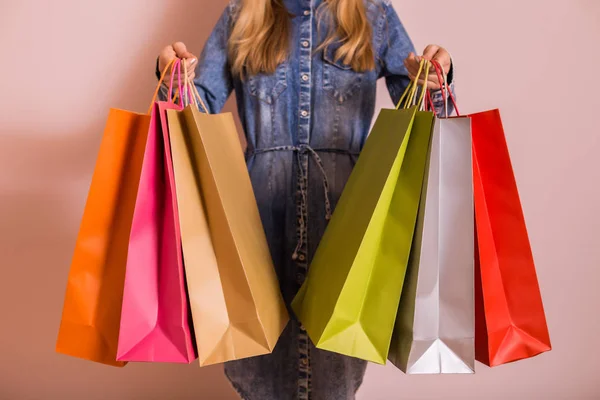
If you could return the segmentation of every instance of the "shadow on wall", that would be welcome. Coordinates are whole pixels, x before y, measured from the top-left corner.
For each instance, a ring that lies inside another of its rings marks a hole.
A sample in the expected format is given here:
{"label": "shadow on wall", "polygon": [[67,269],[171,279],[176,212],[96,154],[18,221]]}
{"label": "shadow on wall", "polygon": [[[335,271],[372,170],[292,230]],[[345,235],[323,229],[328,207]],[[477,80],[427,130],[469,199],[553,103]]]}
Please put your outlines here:
{"label": "shadow on wall", "polygon": [[[107,0],[101,5],[83,5],[74,1],[59,2],[48,9],[24,2],[6,10],[3,19],[12,19],[8,35],[2,35],[1,44],[11,35],[17,37],[27,30],[39,30],[26,48],[15,48],[17,58],[31,54],[43,54],[50,66],[45,77],[40,77],[40,65],[27,67],[39,82],[9,84],[8,92],[16,94],[11,100],[0,100],[3,110],[13,109],[18,115],[3,114],[0,118],[0,250],[2,270],[0,281],[0,311],[2,331],[0,335],[0,399],[12,400],[27,399],[145,399],[236,399],[219,366],[200,369],[197,365],[130,364],[122,370],[56,354],[54,348],[62,309],[64,292],[73,249],[107,113],[107,105],[142,111],[146,109],[155,84],[153,73],[155,58],[161,47],[176,40],[185,41],[196,55],[227,2],[173,0],[158,2],[134,0],[125,5],[120,1]],[[72,59],[74,49],[81,67],[66,75],[59,61]],[[124,62],[111,62],[105,57],[128,56]],[[93,79],[77,85],[72,81],[86,77]],[[112,31],[96,30],[95,26],[110,26]],[[158,9],[148,11],[148,3],[155,4]],[[97,19],[82,20],[81,15]],[[64,38],[72,38],[65,46]],[[226,109],[233,110],[231,101]]]}

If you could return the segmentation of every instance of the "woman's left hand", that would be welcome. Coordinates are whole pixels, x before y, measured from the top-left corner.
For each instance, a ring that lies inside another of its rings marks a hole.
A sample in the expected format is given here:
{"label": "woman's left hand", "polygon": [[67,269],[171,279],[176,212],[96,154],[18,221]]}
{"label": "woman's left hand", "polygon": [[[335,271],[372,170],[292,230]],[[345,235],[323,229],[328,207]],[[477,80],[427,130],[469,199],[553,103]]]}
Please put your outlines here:
{"label": "woman's left hand", "polygon": [[[408,57],[404,60],[404,64],[408,71],[410,79],[414,80],[418,72],[420,62],[422,58],[430,61],[433,60],[437,61],[442,67],[445,75],[447,75],[450,70],[451,62],[450,54],[442,47],[435,45],[428,45],[423,52],[423,56],[418,56],[411,52]],[[430,70],[428,78],[427,87],[430,89],[436,90],[441,88],[441,84],[433,67]],[[420,85],[424,85],[424,72],[422,72],[418,82]]]}

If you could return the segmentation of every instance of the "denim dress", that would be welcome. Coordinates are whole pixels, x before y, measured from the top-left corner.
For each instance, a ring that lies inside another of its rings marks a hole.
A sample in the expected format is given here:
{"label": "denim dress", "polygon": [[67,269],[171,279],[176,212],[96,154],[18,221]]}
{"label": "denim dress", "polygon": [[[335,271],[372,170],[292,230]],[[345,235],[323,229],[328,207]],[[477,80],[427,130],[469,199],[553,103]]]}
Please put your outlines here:
{"label": "denim dress", "polygon": [[[319,25],[317,9],[323,0],[283,0],[291,15],[290,50],[288,60],[278,66],[274,74],[260,74],[241,79],[232,75],[227,55],[227,42],[239,5],[237,0],[231,2],[220,18],[209,38],[198,61],[195,83],[211,114],[220,112],[231,93],[235,92],[239,114],[247,141],[246,157],[250,176],[283,296],[290,312],[291,318],[272,354],[225,363],[225,373],[240,396],[247,400],[352,400],[363,379],[367,362],[315,348],[301,325],[294,316],[289,305],[306,277],[309,265],[341,193],[367,137],[375,109],[376,83],[379,78],[385,78],[391,98],[396,102],[409,82],[403,61],[414,48],[395,11],[387,0],[365,1],[376,58],[376,69],[365,72],[356,72],[342,62],[334,59],[336,46],[317,52],[317,48],[328,32],[327,17]],[[440,110],[443,103],[440,92],[433,95],[436,110]]]}

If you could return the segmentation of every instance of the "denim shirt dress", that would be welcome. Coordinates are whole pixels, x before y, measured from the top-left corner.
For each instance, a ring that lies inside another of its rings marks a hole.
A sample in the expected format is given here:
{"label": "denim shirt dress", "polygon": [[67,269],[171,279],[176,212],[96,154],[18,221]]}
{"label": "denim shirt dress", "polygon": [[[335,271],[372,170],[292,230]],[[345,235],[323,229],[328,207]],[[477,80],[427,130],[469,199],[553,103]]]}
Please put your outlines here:
{"label": "denim shirt dress", "polygon": [[[365,1],[376,58],[376,69],[365,72],[356,72],[342,62],[334,60],[335,46],[315,52],[328,30],[324,20],[318,29],[317,10],[323,0],[283,0],[291,16],[290,53],[287,61],[279,65],[273,74],[259,74],[242,80],[232,75],[227,55],[227,42],[240,0],[233,0],[221,16],[204,47],[197,64],[195,83],[211,114],[220,112],[231,93],[235,92],[239,114],[247,141],[246,157],[250,176],[282,292],[292,318],[282,334],[272,354],[225,363],[225,373],[240,396],[247,400],[340,400],[353,399],[365,373],[366,362],[315,348],[299,322],[295,319],[289,305],[306,277],[308,268],[328,221],[367,137],[375,109],[376,81],[384,77],[393,102],[397,102],[409,81],[403,61],[414,48],[396,13],[388,0]],[[443,105],[441,93],[437,92],[432,96],[436,111],[440,112]]]}

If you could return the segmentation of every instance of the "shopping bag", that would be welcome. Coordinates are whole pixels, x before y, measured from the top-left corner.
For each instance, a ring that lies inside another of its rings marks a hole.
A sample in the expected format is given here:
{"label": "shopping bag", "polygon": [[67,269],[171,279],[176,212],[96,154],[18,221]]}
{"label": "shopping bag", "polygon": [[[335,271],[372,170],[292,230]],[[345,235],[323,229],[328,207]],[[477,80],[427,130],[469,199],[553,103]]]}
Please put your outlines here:
{"label": "shopping bag", "polygon": [[474,373],[474,232],[470,120],[466,118],[435,119],[428,165],[425,177],[411,255],[405,279],[388,360],[408,374],[429,373]]}
{"label": "shopping bag", "polygon": [[[130,236],[124,288],[117,358],[121,361],[139,361],[189,363],[196,358],[188,318],[189,311],[183,264],[177,204],[174,189],[174,181],[166,116],[166,109],[182,110],[182,106],[171,102],[157,102],[154,106],[145,152]],[[171,81],[180,66],[177,59]]]}
{"label": "shopping bag", "polygon": [[[61,322],[56,347],[56,352],[115,366],[122,366],[126,364],[116,358],[127,254],[131,227],[148,132],[154,110],[152,106],[146,115],[123,110],[111,109],[106,124],[76,243],[68,279]],[[157,86],[153,103],[160,86]]]}
{"label": "shopping bag", "polygon": [[202,113],[193,104],[181,112],[167,110],[186,275],[199,360],[201,366],[270,353],[288,321],[288,315],[279,287],[235,125],[231,114],[214,114]]}
{"label": "shopping bag", "polygon": [[342,194],[310,266],[307,278],[292,303],[293,309],[316,347],[377,363],[384,364],[387,357],[413,236],[433,121],[433,113],[420,111],[415,107],[409,109],[384,110],[380,112]]}
{"label": "shopping bag", "polygon": [[[388,358],[399,368],[408,374],[431,373],[474,373],[474,367],[474,231],[471,147],[471,128],[469,118],[448,118],[448,106],[445,102],[445,118],[435,119],[413,243]],[[445,84],[445,76],[439,63],[433,62],[438,78]],[[447,99],[443,83],[442,96]],[[451,92],[449,97],[454,100]]]}
{"label": "shopping bag", "polygon": [[475,214],[478,250],[478,259],[476,265],[476,359],[490,367],[530,357],[552,349],[532,253],[499,111],[492,110],[471,115],[473,142]]}
{"label": "shopping bag", "polygon": [[525,223],[504,134],[499,111],[493,110],[472,115],[473,127],[474,183],[477,236],[476,291],[476,359],[488,365],[493,366],[534,356],[551,349],[551,345],[541,296]]}

